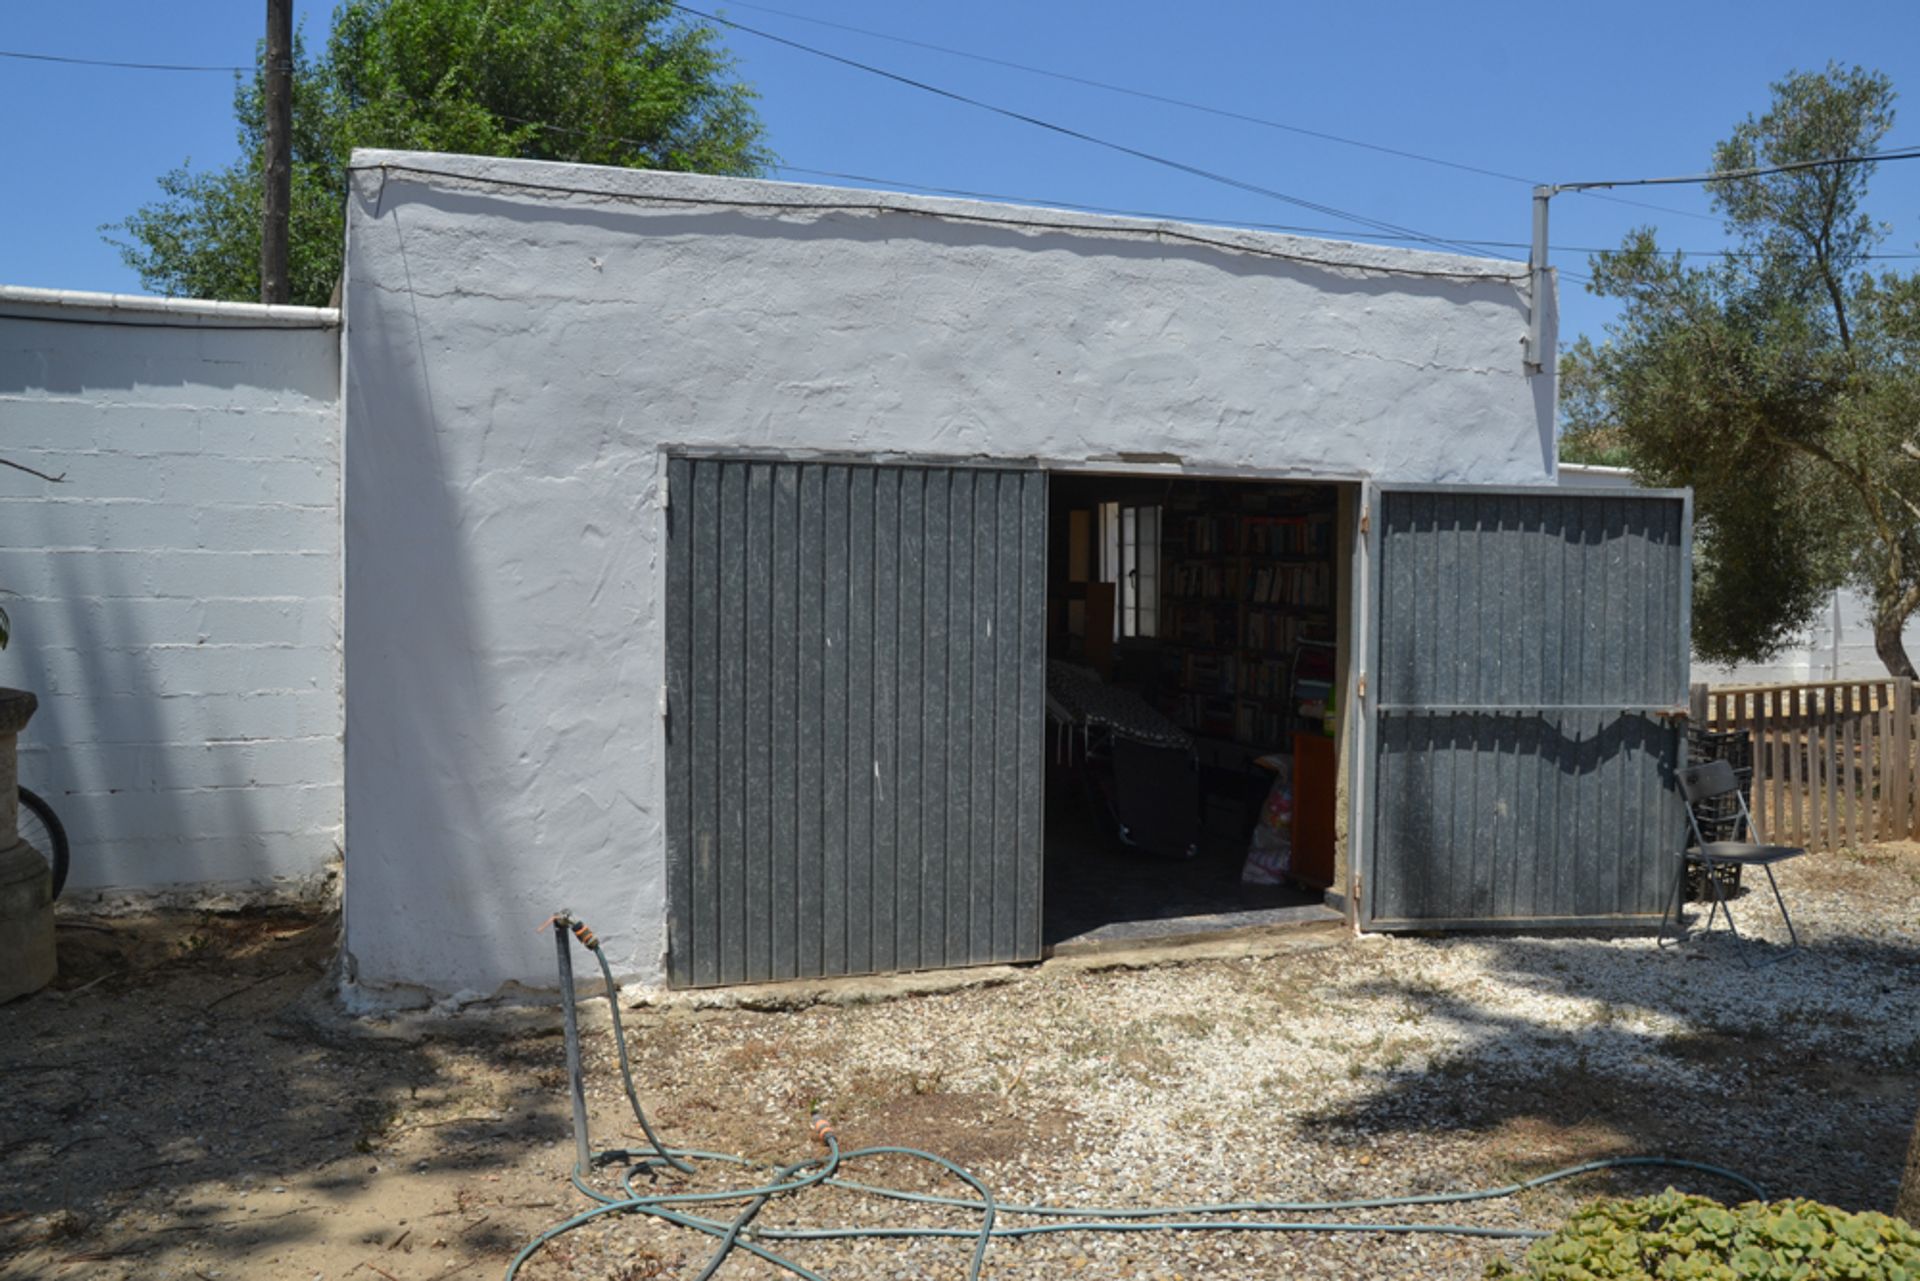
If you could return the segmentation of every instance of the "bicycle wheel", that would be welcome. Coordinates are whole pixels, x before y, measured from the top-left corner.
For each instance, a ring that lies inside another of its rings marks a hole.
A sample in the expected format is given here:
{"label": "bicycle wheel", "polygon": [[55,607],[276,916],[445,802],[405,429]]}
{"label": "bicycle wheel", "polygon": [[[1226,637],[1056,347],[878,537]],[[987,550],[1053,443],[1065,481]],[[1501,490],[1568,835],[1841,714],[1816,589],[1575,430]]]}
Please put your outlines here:
{"label": "bicycle wheel", "polygon": [[62,892],[69,871],[69,841],[63,825],[52,807],[37,794],[23,786],[18,789],[19,808],[18,835],[48,859],[52,873],[52,895],[56,900]]}

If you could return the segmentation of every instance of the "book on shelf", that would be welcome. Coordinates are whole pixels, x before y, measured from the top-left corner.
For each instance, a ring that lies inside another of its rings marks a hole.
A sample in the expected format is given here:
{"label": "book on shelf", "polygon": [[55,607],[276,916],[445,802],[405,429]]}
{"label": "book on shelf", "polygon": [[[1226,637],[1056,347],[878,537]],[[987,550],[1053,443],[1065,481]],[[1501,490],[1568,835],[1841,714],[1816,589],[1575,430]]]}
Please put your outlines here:
{"label": "book on shelf", "polygon": [[1332,511],[1291,514],[1232,513],[1222,514],[1192,514],[1170,520],[1163,541],[1182,547],[1190,555],[1318,558],[1329,555],[1334,547]]}
{"label": "book on shelf", "polygon": [[1247,599],[1251,604],[1305,607],[1325,607],[1329,602],[1331,581],[1330,569],[1327,565],[1281,563],[1256,566],[1252,572]]}
{"label": "book on shelf", "polygon": [[1239,565],[1222,562],[1192,561],[1177,561],[1172,563],[1166,575],[1167,595],[1184,600],[1236,600],[1240,595],[1241,574]]}
{"label": "book on shelf", "polygon": [[1309,490],[1281,488],[1260,499],[1234,500],[1225,511],[1176,502],[1163,514],[1160,635],[1168,648],[1161,666],[1168,686],[1159,699],[1163,712],[1194,733],[1283,749],[1305,719],[1320,720],[1332,696],[1335,515],[1331,504],[1314,504]]}

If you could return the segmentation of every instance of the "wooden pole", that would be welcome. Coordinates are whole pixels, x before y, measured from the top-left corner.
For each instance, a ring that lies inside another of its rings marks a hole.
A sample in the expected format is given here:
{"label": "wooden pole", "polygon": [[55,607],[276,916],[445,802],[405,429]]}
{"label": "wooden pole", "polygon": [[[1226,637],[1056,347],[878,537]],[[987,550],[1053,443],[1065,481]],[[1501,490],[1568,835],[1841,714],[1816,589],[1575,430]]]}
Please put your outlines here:
{"label": "wooden pole", "polygon": [[1896,680],[1893,700],[1892,764],[1891,768],[1896,800],[1894,836],[1898,839],[1910,838],[1913,828],[1915,811],[1911,713],[1913,696],[1913,680],[1902,676]]}
{"label": "wooden pole", "polygon": [[1785,768],[1791,811],[1791,830],[1787,840],[1803,845],[1808,842],[1803,782],[1805,751],[1801,691],[1798,687],[1784,690],[1786,702]]}
{"label": "wooden pole", "polygon": [[261,241],[261,301],[272,305],[290,302],[289,236],[291,185],[292,0],[267,0],[266,61],[264,81],[265,109],[264,187]]}

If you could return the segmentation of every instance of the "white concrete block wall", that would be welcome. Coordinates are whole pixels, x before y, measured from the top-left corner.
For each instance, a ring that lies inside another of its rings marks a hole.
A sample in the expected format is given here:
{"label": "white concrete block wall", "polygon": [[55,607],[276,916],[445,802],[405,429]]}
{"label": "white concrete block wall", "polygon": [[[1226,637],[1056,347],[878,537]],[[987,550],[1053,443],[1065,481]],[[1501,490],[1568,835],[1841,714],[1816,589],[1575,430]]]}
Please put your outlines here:
{"label": "white concrete block wall", "polygon": [[66,479],[56,485],[0,468],[0,590],[14,626],[13,644],[0,655],[0,683],[34,690],[41,706],[21,742],[21,780],[53,801],[74,841],[68,894],[79,899],[122,892],[299,893],[315,884],[337,854],[342,818],[341,542],[339,508],[339,324],[333,311],[175,302],[0,288],[0,455]]}
{"label": "white concrete block wall", "polygon": [[489,991],[509,982],[552,984],[552,945],[533,926],[560,905],[588,912],[622,973],[658,981],[665,942],[661,449],[667,446],[1038,460],[1069,466],[1179,461],[1201,472],[1522,484],[1552,483],[1552,378],[1525,375],[1526,279],[1512,263],[880,193],[453,156],[362,152],[349,204],[346,435],[348,746],[347,952],[361,982]]}

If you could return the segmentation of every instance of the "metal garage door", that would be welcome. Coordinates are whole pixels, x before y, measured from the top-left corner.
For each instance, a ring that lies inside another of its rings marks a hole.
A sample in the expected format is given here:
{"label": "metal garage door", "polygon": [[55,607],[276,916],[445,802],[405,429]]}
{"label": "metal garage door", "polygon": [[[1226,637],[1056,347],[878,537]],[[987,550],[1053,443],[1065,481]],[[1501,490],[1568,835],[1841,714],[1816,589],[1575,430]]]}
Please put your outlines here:
{"label": "metal garage door", "polygon": [[1028,471],[671,458],[668,463],[668,704],[669,978],[679,987],[1037,959],[1040,946],[1046,519],[1044,474]]}
{"label": "metal garage door", "polygon": [[1685,492],[1390,488],[1377,492],[1373,511],[1372,798],[1363,914],[1374,927],[1600,922],[1659,913],[1676,867],[1672,852],[1685,822],[1673,780],[1682,738],[1672,713],[1685,707],[1689,657],[1690,505]]}

